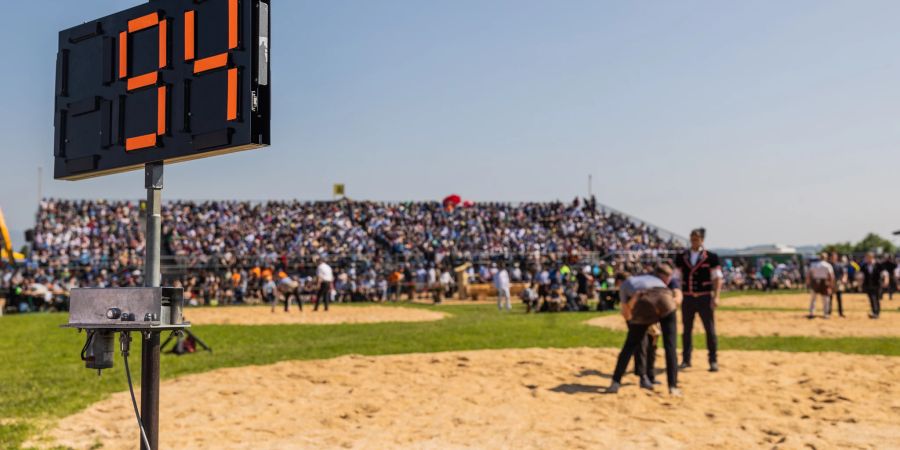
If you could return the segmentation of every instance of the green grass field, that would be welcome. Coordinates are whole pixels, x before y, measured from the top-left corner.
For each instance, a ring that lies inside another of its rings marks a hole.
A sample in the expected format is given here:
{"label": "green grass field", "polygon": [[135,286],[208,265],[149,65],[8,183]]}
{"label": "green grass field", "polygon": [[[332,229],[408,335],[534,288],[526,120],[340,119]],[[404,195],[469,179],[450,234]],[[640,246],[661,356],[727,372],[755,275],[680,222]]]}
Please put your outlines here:
{"label": "green grass field", "polygon": [[[349,354],[377,355],[464,350],[522,348],[619,347],[624,339],[623,333],[587,326],[584,322],[602,313],[579,313],[526,315],[519,305],[512,314],[501,314],[491,305],[440,306],[404,305],[408,307],[432,309],[448,313],[452,316],[439,322],[338,325],[198,326],[193,330],[216,350],[213,354],[202,352],[187,356],[163,355],[161,376],[168,378],[226,367],[268,364],[286,360],[303,360],[329,358]],[[74,413],[114,392],[127,390],[122,358],[117,354],[115,368],[98,377],[95,372],[84,369],[79,357],[84,335],[71,330],[57,328],[68,319],[63,313],[1,317],[0,322],[0,357],[4,361],[0,369],[0,448],[17,449],[32,434],[55,419]],[[795,352],[829,351],[862,354],[900,355],[900,347],[894,339],[841,338],[837,339],[764,337],[760,338],[719,337],[721,350],[775,350]],[[133,345],[134,351],[130,359],[133,372],[139,378],[140,345]],[[702,347],[702,339],[694,339]]]}

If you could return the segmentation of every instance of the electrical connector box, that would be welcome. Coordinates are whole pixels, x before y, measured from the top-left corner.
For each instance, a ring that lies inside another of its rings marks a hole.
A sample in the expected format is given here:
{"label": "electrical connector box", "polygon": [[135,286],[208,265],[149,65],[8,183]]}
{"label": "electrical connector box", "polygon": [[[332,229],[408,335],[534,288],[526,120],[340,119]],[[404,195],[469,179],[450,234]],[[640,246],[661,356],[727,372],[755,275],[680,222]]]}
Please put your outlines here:
{"label": "electrical connector box", "polygon": [[92,330],[134,331],[154,331],[177,330],[189,328],[191,323],[183,322],[183,288],[157,287],[155,288],[99,288],[73,289],[70,298],[70,313],[69,322],[62,327]]}

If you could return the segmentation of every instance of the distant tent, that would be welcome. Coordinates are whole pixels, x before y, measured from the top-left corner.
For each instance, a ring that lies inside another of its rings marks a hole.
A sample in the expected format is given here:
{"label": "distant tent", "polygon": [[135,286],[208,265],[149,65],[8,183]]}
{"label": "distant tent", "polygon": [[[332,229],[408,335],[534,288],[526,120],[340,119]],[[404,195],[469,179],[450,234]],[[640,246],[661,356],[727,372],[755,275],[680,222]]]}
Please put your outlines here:
{"label": "distant tent", "polygon": [[783,255],[794,255],[798,253],[795,247],[779,244],[771,244],[769,245],[761,245],[749,247],[736,252],[736,256],[760,256]]}

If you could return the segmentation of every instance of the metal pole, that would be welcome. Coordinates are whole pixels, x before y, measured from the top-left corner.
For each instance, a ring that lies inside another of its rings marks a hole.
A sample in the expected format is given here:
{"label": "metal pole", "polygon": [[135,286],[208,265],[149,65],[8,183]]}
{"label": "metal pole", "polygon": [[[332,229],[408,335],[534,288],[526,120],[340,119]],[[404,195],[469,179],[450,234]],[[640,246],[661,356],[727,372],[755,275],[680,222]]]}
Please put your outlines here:
{"label": "metal pole", "polygon": [[592,185],[592,174],[589,174],[588,177],[588,197],[591,198],[589,197],[593,196]]}
{"label": "metal pole", "polygon": [[[146,232],[144,279],[146,287],[161,287],[160,255],[161,251],[161,195],[163,187],[163,163],[150,163],[145,166],[145,187],[147,191]],[[142,442],[140,446],[141,450],[158,450],[159,430],[160,333],[152,332],[142,340],[141,406],[141,416],[145,431],[151,448],[147,449]]]}

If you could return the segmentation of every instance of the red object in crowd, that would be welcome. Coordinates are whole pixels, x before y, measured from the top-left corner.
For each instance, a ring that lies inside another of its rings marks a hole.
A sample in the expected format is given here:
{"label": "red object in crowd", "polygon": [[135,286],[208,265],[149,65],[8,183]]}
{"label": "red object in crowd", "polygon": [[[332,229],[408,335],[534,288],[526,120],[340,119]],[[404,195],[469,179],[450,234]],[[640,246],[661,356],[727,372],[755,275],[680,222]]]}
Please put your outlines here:
{"label": "red object in crowd", "polygon": [[461,206],[464,207],[471,207],[475,206],[475,202],[474,202],[470,200],[465,200],[467,201],[463,201]]}
{"label": "red object in crowd", "polygon": [[456,194],[452,194],[443,199],[443,206],[446,207],[453,207],[458,206],[461,202],[462,201],[460,196]]}

